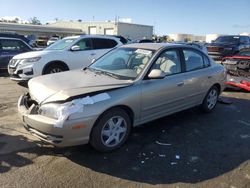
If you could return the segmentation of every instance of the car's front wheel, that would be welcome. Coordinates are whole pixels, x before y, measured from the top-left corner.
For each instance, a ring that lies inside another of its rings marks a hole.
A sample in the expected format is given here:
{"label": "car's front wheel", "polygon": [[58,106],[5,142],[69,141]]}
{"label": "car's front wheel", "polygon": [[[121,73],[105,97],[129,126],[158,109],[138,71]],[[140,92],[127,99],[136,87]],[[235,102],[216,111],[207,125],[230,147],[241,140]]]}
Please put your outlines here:
{"label": "car's front wheel", "polygon": [[53,64],[49,65],[44,71],[44,74],[51,74],[61,72],[66,71],[69,69],[67,67],[60,64]]}
{"label": "car's front wheel", "polygon": [[124,110],[119,108],[115,108],[108,111],[101,117],[93,128],[90,139],[90,143],[95,149],[99,151],[104,152],[112,151],[120,147],[127,139],[131,130],[131,120],[129,116]]}
{"label": "car's front wheel", "polygon": [[219,90],[216,86],[212,86],[206,95],[201,106],[202,110],[205,112],[212,112],[210,111],[214,110],[215,107],[217,103],[219,95]]}

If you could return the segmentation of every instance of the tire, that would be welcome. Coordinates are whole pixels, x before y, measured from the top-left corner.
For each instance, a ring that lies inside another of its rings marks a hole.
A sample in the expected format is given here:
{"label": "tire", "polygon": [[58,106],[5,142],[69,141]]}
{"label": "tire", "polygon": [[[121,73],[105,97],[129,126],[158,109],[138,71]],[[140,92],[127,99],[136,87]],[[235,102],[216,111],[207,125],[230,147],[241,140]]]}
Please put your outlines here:
{"label": "tire", "polygon": [[61,72],[66,71],[69,69],[65,66],[60,64],[52,64],[50,65],[45,69],[44,74],[51,74]]}
{"label": "tire", "polygon": [[212,86],[206,95],[201,106],[201,108],[203,112],[208,112],[206,113],[213,111],[216,106],[218,100],[219,94],[219,90],[216,86]]}
{"label": "tire", "polygon": [[103,114],[99,120],[93,128],[92,131],[90,138],[90,144],[97,150],[101,152],[109,152],[121,147],[127,139],[130,133],[131,129],[131,120],[128,114],[123,110],[119,108],[115,108],[110,110]]}

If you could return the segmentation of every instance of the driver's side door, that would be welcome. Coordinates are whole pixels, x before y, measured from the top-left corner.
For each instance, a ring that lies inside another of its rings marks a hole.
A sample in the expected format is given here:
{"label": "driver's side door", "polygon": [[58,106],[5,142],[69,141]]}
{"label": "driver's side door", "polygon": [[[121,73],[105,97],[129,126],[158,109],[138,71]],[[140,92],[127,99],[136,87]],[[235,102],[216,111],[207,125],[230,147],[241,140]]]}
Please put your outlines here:
{"label": "driver's side door", "polygon": [[174,49],[170,49],[172,50],[167,50],[161,53],[153,65],[151,70],[155,69],[159,69],[164,72],[166,76],[160,79],[151,79],[147,78],[142,81],[141,86],[141,123],[142,123],[165,116],[165,115],[173,113],[181,110],[185,108],[186,106],[185,98],[187,94],[185,88],[185,79],[182,75],[182,69],[179,50]]}

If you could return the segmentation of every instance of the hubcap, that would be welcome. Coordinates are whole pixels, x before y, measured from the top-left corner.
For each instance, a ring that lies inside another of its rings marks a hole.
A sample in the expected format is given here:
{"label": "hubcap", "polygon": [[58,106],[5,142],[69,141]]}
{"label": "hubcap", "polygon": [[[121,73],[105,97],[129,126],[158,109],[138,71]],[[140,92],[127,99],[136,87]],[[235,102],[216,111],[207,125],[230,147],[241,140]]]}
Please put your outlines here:
{"label": "hubcap", "polygon": [[124,118],[120,116],[116,116],[111,118],[105,123],[105,124],[101,132],[101,136],[102,142],[105,146],[109,147],[113,147],[121,143],[125,136],[127,129],[127,124]]}
{"label": "hubcap", "polygon": [[62,72],[63,71],[59,68],[54,68],[49,72],[52,73]]}
{"label": "hubcap", "polygon": [[217,102],[218,95],[216,90],[214,89],[212,89],[209,93],[207,99],[207,105],[210,110],[214,108]]}

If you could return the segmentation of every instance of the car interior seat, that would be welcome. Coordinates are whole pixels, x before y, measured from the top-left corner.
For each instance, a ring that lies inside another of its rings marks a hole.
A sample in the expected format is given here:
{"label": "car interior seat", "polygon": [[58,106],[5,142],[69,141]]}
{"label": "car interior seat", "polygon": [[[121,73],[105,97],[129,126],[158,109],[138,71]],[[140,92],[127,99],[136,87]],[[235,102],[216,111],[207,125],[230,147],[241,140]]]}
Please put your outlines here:
{"label": "car interior seat", "polygon": [[140,65],[138,66],[137,67],[136,71],[137,75],[141,73],[141,72],[144,68],[148,62],[149,61],[149,57],[145,56],[147,57],[142,58],[141,61]]}
{"label": "car interior seat", "polygon": [[176,62],[177,61],[175,57],[173,56],[175,55],[165,54],[164,53],[164,57],[163,55],[158,63],[158,69],[159,69],[165,73],[166,74],[172,74],[177,73],[177,69]]}

